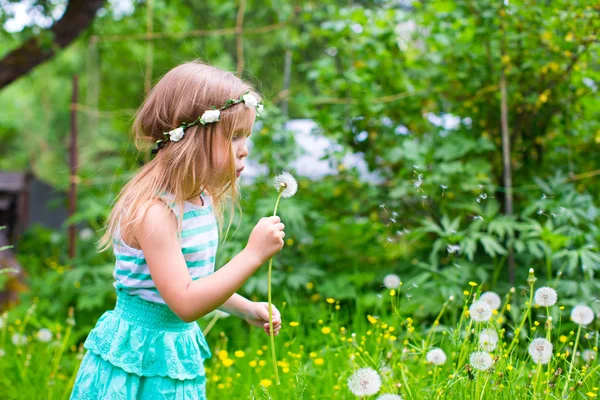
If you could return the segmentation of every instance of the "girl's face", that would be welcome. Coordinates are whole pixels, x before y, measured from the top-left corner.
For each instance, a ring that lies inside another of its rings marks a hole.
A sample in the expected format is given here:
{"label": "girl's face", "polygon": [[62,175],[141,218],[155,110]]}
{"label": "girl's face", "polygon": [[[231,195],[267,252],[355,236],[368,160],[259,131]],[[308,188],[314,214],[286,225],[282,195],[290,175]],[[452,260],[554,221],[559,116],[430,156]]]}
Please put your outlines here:
{"label": "girl's face", "polygon": [[220,135],[217,138],[214,166],[221,183],[226,183],[230,181],[229,170],[229,161],[232,154],[237,178],[239,178],[245,166],[243,160],[248,154],[247,139],[249,135],[248,133],[240,132],[235,132],[232,137],[231,143],[229,143],[228,139]]}

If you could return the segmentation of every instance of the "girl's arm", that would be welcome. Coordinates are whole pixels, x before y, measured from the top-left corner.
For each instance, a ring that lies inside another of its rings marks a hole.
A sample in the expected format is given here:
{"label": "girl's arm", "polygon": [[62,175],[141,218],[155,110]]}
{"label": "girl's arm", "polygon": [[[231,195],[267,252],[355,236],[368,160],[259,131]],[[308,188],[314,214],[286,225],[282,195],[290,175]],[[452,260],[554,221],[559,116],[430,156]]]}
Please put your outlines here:
{"label": "girl's arm", "polygon": [[225,303],[260,266],[283,247],[284,226],[278,217],[262,218],[253,229],[246,247],[228,263],[211,275],[192,281],[177,237],[177,219],[165,203],[157,199],[145,213],[139,226],[134,234],[141,246],[149,268],[151,276],[160,294],[172,311],[184,321],[191,322],[196,320]]}
{"label": "girl's arm", "polygon": [[252,308],[253,302],[235,292],[231,297],[220,306],[219,309],[240,318],[245,318],[248,313]]}

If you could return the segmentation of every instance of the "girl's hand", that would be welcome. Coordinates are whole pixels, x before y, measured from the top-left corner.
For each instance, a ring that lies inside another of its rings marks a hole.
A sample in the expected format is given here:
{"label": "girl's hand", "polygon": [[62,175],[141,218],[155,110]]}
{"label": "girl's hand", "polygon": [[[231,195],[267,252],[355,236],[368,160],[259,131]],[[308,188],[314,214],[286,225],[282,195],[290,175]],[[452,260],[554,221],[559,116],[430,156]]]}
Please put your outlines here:
{"label": "girl's hand", "polygon": [[[267,302],[252,302],[252,305],[244,319],[250,324],[254,326],[261,327],[264,329],[265,333],[270,334],[269,325],[269,310]],[[273,323],[274,336],[277,336],[281,328],[281,316],[279,311],[272,303]]]}
{"label": "girl's hand", "polygon": [[260,264],[262,264],[281,250],[284,244],[283,238],[285,237],[284,224],[280,222],[280,218],[277,216],[272,216],[274,217],[261,218],[254,228],[250,235],[246,249],[246,250],[258,258]]}

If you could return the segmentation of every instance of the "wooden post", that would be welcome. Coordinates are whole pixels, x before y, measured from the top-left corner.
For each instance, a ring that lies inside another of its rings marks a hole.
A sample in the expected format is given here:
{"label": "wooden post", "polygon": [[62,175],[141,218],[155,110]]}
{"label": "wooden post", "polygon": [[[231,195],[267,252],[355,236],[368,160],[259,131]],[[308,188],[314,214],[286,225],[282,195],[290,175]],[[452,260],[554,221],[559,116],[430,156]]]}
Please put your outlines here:
{"label": "wooden post", "polygon": [[[70,183],[69,206],[68,216],[70,219],[76,210],[76,199],[77,177],[77,121],[76,117],[78,84],[78,78],[75,74],[73,78],[73,88],[72,101],[70,109],[71,113],[71,132],[70,155]],[[76,252],[76,226],[72,221],[69,226],[69,258],[74,259]]]}

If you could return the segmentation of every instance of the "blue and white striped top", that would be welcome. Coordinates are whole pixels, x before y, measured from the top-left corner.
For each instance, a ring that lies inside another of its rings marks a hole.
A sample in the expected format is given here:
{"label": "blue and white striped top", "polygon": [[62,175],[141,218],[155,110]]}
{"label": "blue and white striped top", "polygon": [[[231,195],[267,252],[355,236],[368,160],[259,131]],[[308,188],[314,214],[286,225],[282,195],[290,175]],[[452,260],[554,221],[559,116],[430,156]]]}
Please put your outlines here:
{"label": "blue and white striped top", "polygon": [[[190,274],[193,280],[209,275],[214,272],[215,260],[219,237],[211,200],[209,196],[201,194],[205,205],[201,206],[185,201],[183,205],[183,214],[181,232],[181,249]],[[124,290],[133,295],[137,295],[146,300],[157,303],[165,304],[152,279],[142,250],[131,247],[124,242],[117,227],[117,233],[113,241],[113,249],[116,260],[113,276],[115,280],[114,285],[117,290]],[[161,197],[179,219],[180,206],[173,201],[175,195],[165,192]]]}

